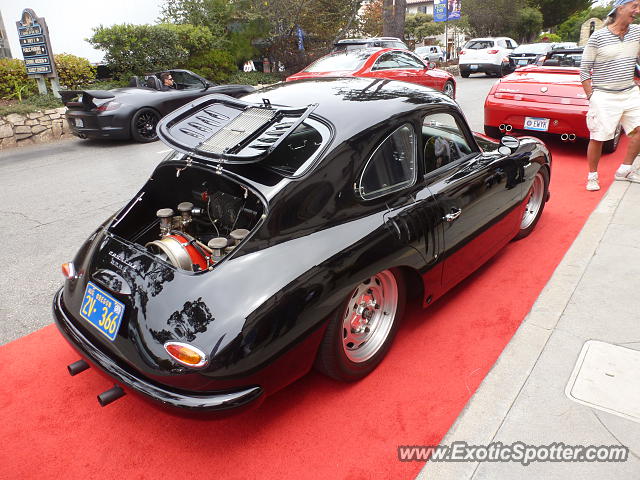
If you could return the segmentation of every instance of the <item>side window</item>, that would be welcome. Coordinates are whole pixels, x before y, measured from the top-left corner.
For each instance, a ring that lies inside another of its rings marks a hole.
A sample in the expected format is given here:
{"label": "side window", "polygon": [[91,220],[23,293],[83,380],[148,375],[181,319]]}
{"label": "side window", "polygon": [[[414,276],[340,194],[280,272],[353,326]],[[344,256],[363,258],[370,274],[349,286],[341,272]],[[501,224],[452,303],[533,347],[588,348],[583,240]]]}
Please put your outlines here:
{"label": "side window", "polygon": [[398,64],[395,58],[391,52],[380,56],[372,68],[372,70],[384,70],[389,69],[398,68]]}
{"label": "side window", "polygon": [[498,40],[497,42],[498,46],[505,48],[506,48],[507,45],[506,44],[505,40]]}
{"label": "side window", "polygon": [[451,114],[445,113],[436,113],[424,117],[422,130],[424,149],[424,156],[427,173],[437,169],[447,164],[455,161],[472,153],[473,149],[469,144],[455,118]]}
{"label": "side window", "polygon": [[404,124],[387,137],[377,148],[366,164],[358,185],[358,190],[363,200],[371,200],[402,189],[414,184],[417,178],[416,151],[416,137],[413,127],[409,124]]}
{"label": "side window", "polygon": [[204,86],[200,79],[186,72],[182,71],[171,71],[173,77],[175,82],[183,89],[196,89],[203,88]]}
{"label": "side window", "polygon": [[399,68],[408,68],[423,69],[425,66],[423,62],[418,58],[409,53],[405,53],[395,52],[395,57]]}

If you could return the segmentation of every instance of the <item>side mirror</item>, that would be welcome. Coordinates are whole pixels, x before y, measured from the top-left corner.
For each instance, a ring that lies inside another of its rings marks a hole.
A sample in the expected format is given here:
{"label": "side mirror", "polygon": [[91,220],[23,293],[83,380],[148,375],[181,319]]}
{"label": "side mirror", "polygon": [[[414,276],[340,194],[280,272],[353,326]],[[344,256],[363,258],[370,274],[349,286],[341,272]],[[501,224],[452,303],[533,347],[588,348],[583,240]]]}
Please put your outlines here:
{"label": "side mirror", "polygon": [[428,69],[435,69],[437,65],[436,64],[435,62],[430,61],[426,64],[428,65]]}
{"label": "side mirror", "polygon": [[509,155],[519,148],[520,142],[518,138],[508,135],[501,138],[500,143],[500,147],[498,148],[498,152],[504,155]]}

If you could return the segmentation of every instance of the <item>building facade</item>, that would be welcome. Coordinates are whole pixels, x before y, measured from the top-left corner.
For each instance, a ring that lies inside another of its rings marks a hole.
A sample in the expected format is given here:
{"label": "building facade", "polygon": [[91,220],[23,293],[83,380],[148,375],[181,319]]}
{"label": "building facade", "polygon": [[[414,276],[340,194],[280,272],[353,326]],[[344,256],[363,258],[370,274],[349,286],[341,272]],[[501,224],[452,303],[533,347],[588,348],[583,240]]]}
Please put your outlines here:
{"label": "building facade", "polygon": [[10,51],[9,43],[1,12],[0,13],[0,58],[12,58],[11,49]]}

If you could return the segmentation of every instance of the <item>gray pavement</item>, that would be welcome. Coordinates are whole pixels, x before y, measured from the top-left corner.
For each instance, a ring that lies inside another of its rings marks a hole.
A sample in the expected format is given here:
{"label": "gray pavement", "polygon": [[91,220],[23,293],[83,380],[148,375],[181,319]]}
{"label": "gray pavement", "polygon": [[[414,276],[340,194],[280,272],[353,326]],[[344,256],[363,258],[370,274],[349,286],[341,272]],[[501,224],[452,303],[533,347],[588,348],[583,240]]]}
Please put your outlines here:
{"label": "gray pavement", "polygon": [[[559,265],[530,312],[494,366],[441,443],[465,442],[470,445],[488,445],[493,442],[509,445],[518,442],[538,446],[561,442],[565,445],[624,445],[630,449],[626,462],[534,462],[526,466],[516,462],[428,462],[418,476],[418,480],[462,479],[640,479],[640,370],[637,363],[640,359],[640,184],[614,182]],[[606,343],[608,355],[590,363],[579,359],[583,346],[594,346],[593,339]],[[583,396],[586,392],[597,397],[592,403],[572,399],[579,390],[573,382],[577,373]],[[601,371],[587,376],[586,365],[595,363]]]}

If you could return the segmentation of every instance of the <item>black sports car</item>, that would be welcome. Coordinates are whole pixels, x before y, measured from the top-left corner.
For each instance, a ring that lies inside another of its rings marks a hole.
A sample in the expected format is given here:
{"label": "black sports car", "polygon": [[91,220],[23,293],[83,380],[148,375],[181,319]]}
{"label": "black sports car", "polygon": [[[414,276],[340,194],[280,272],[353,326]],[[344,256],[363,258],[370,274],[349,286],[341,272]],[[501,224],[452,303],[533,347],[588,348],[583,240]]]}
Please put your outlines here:
{"label": "black sports car", "polygon": [[142,78],[132,77],[128,87],[109,90],[60,91],[64,103],[67,108],[66,117],[72,133],[81,138],[94,138],[133,139],[140,142],[149,142],[157,139],[156,126],[161,117],[195,99],[215,93],[225,94],[236,97],[255,91],[253,87],[245,85],[216,85],[202,77],[188,70],[168,70],[174,81],[175,88],[165,88],[160,81],[160,73],[149,74]]}
{"label": "black sports car", "polygon": [[[164,160],[132,201],[95,231],[63,270],[67,281],[54,298],[53,311],[59,330],[83,357],[116,380],[118,385],[100,396],[103,405],[122,395],[121,386],[168,406],[184,410],[221,411],[251,406],[316,367],[331,377],[351,382],[371,373],[386,354],[400,324],[407,296],[416,296],[425,308],[515,238],[527,237],[538,221],[548,197],[552,158],[543,143],[531,137],[504,137],[499,143],[471,133],[457,104],[444,94],[418,85],[379,79],[345,78],[306,80],[277,85],[239,99],[218,95],[201,98],[163,118],[158,129],[160,138],[175,151]],[[69,367],[73,374],[89,367],[82,359]]]}

